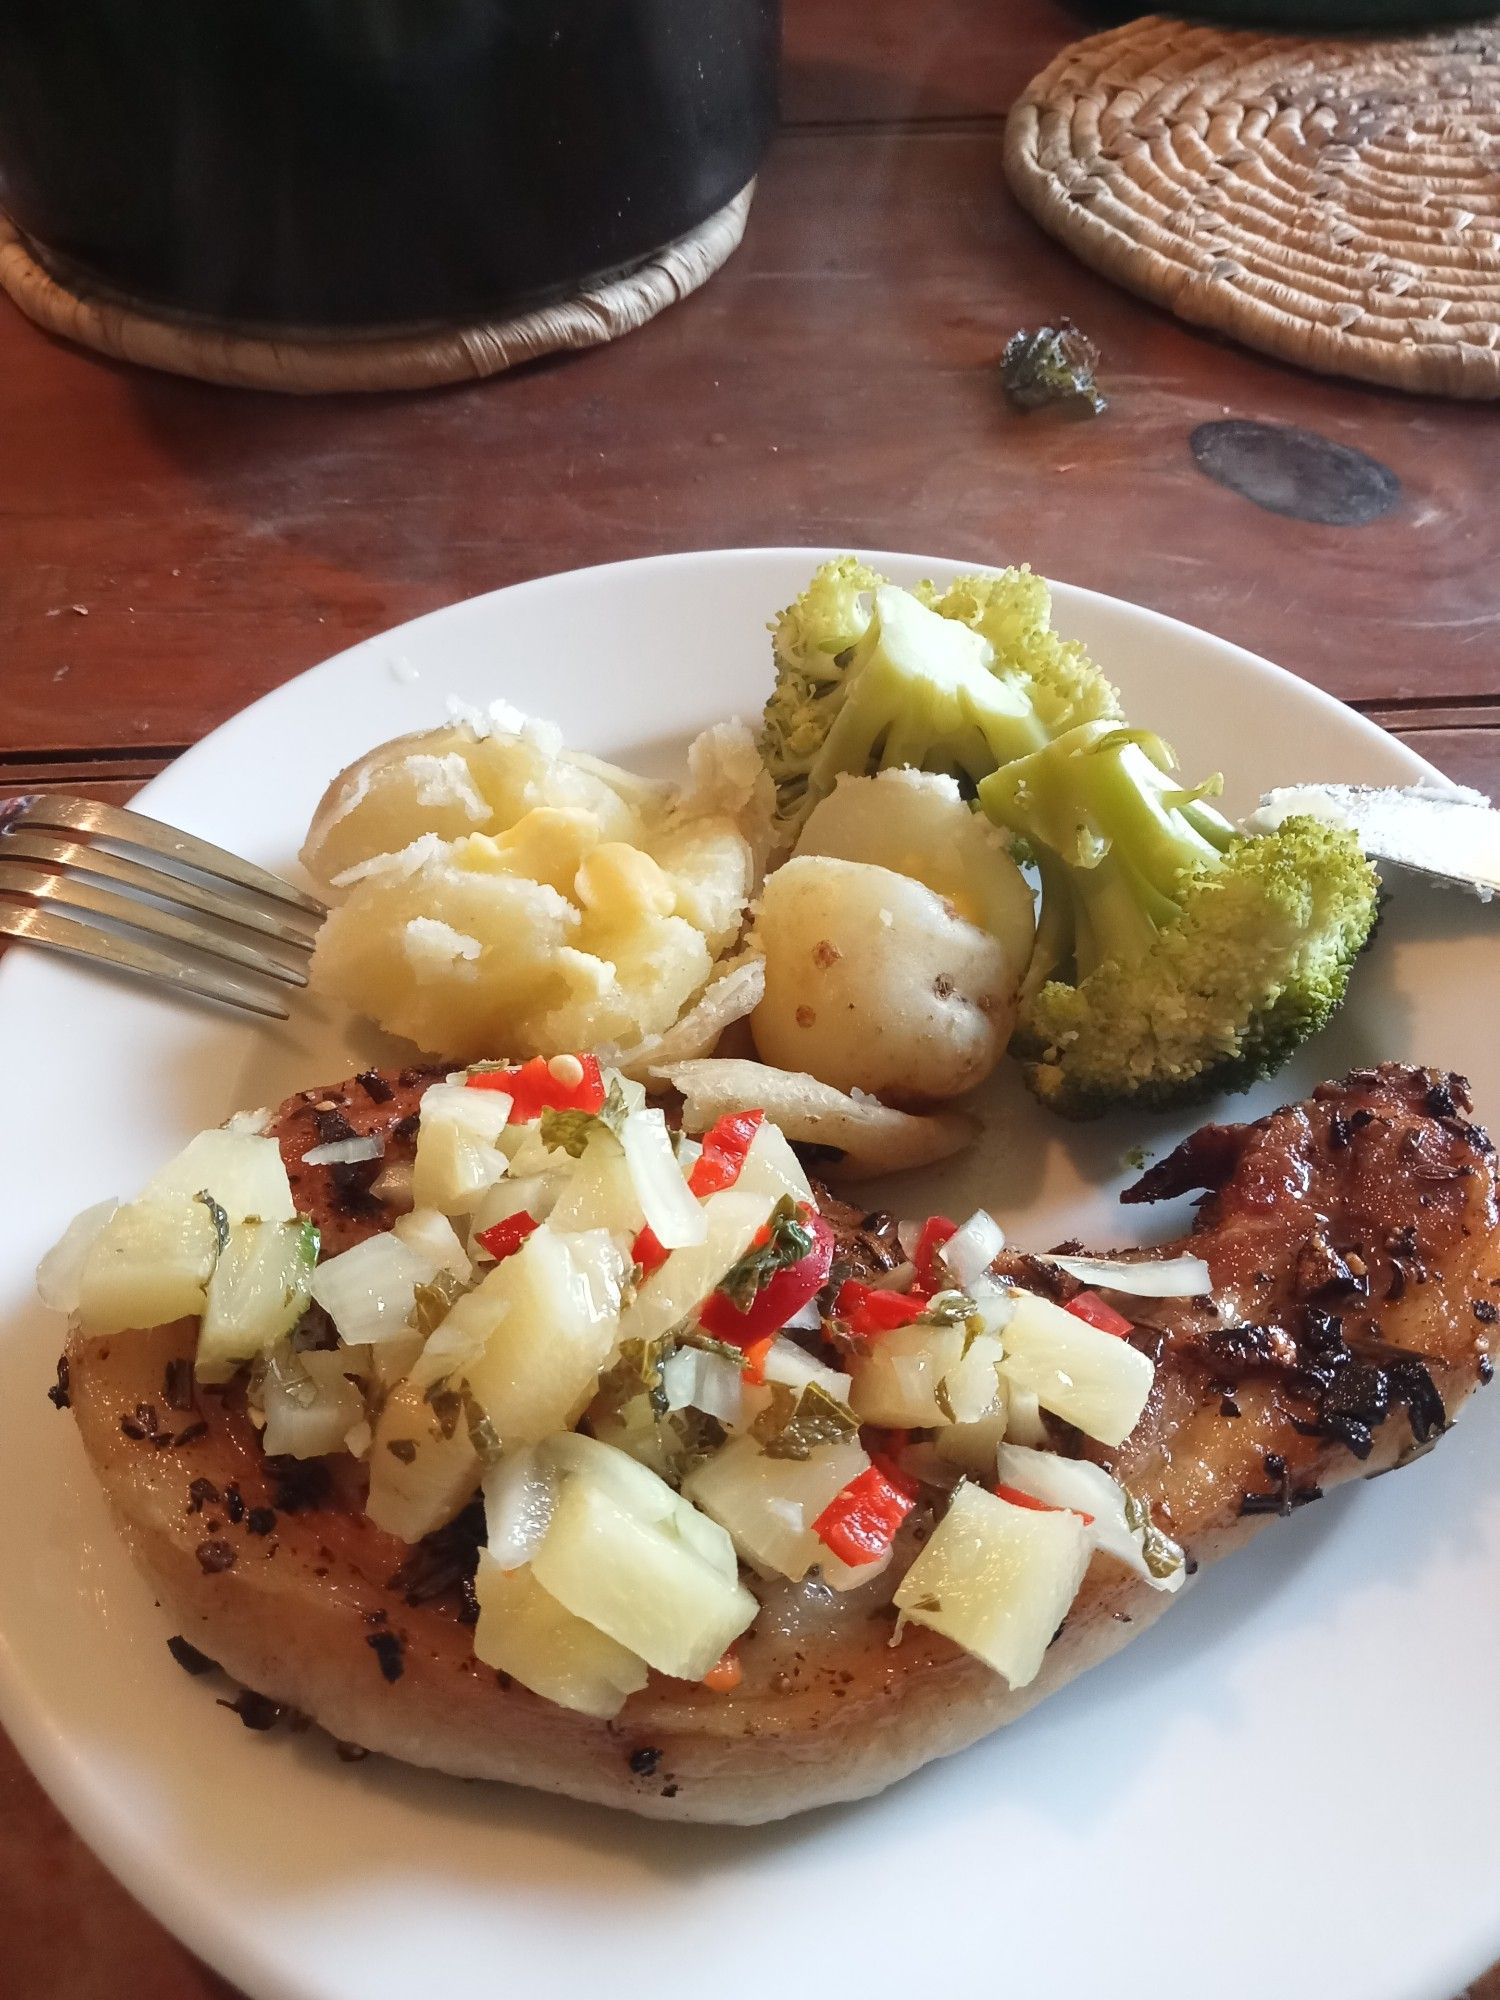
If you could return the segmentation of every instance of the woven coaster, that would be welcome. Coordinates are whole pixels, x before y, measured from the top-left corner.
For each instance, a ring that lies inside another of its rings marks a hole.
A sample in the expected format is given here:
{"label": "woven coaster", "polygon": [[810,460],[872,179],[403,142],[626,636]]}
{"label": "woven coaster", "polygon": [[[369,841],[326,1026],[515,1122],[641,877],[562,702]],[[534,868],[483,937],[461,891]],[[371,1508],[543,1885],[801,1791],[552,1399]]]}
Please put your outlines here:
{"label": "woven coaster", "polygon": [[1032,83],[1012,110],[1006,134],[1006,169],[1015,194],[1040,224],[1096,270],[1188,320],[1305,367],[1415,391],[1465,398],[1500,397],[1500,21],[1401,39],[1289,37],[1148,17],[1069,46]]}
{"label": "woven coaster", "polygon": [[10,222],[0,215],[0,287],[39,327],[114,358],[223,385],[299,393],[411,390],[488,377],[549,353],[604,344],[634,330],[694,291],[725,263],[741,241],[754,189],[753,181],[720,211],[628,273],[561,301],[506,320],[353,334],[240,328],[162,312],[121,297],[73,286],[48,270]]}

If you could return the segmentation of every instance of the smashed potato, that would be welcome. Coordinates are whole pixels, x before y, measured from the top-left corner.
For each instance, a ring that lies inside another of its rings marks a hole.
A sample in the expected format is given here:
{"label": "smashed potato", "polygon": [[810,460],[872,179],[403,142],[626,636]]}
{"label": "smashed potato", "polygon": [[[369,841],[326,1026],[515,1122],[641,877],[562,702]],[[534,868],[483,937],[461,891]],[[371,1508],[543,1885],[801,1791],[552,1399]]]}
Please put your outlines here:
{"label": "smashed potato", "polygon": [[565,749],[555,728],[506,716],[486,728],[467,722],[381,746],[334,781],[311,826],[303,860],[338,898],[317,940],[312,983],[425,1049],[460,1059],[498,1054],[519,1057],[608,1044],[636,1045],[670,1030],[710,982],[716,960],[737,941],[755,879],[753,846],[728,812],[702,809],[734,798],[733,786],[715,767],[712,784],[685,795]]}

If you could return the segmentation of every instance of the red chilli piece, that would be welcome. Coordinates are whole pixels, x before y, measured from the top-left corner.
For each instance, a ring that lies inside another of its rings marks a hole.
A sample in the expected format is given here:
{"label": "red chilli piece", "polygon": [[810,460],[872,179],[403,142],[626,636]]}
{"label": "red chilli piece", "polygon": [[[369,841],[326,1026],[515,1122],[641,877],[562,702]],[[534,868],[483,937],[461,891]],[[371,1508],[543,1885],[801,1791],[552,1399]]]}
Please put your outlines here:
{"label": "red chilli piece", "polygon": [[851,1333],[865,1337],[872,1337],[911,1323],[920,1318],[931,1303],[930,1295],[924,1291],[898,1292],[876,1289],[851,1278],[841,1285],[834,1302],[834,1317],[845,1323]]}
{"label": "red chilli piece", "polygon": [[[688,1175],[689,1190],[700,1199],[734,1186],[740,1176],[751,1143],[764,1118],[764,1111],[757,1109],[727,1115],[717,1121],[702,1138],[702,1150]],[[632,1247],[632,1258],[644,1279],[664,1265],[669,1254],[649,1226],[641,1229]]]}
{"label": "red chilli piece", "polygon": [[813,1531],[835,1557],[853,1569],[876,1561],[888,1554],[897,1531],[914,1506],[914,1495],[897,1486],[886,1473],[873,1464],[846,1486],[812,1524]]}
{"label": "red chilli piece", "polygon": [[665,1263],[669,1254],[648,1224],[639,1232],[632,1246],[632,1261],[639,1269],[643,1278],[651,1275]]}
{"label": "red chilli piece", "polygon": [[919,1284],[931,1292],[943,1289],[947,1275],[937,1266],[937,1252],[958,1232],[958,1225],[949,1218],[939,1215],[929,1216],[922,1226],[913,1253],[913,1259]]}
{"label": "red chilli piece", "polygon": [[512,1101],[509,1123],[534,1122],[546,1110],[576,1110],[596,1115],[605,1103],[605,1092],[600,1063],[594,1055],[584,1053],[547,1058],[535,1057],[513,1068],[472,1072],[466,1078],[467,1087],[510,1094]]}
{"label": "red chilli piece", "polygon": [[489,1228],[477,1233],[475,1240],[498,1262],[513,1254],[539,1226],[538,1220],[526,1212],[519,1212],[503,1219]]}
{"label": "red chilli piece", "polygon": [[[699,1323],[710,1335],[748,1350],[760,1344],[767,1335],[774,1336],[791,1318],[818,1295],[829,1277],[835,1245],[831,1230],[815,1209],[802,1208],[798,1216],[813,1239],[811,1250],[794,1264],[773,1273],[742,1312],[721,1290],[713,1292],[699,1310]],[[757,1244],[769,1239],[768,1227],[755,1238]]]}
{"label": "red chilli piece", "polygon": [[1126,1337],[1134,1330],[1132,1322],[1107,1303],[1097,1292],[1085,1289],[1066,1302],[1065,1310],[1102,1332],[1117,1337]]}
{"label": "red chilli piece", "polygon": [[688,1177],[689,1190],[700,1199],[734,1186],[740,1176],[750,1147],[765,1115],[760,1108],[724,1115],[702,1136],[700,1156],[693,1164]]}
{"label": "red chilli piece", "polygon": [[1087,1527],[1093,1525],[1095,1517],[1091,1514],[1079,1509],[1068,1508],[1045,1502],[1010,1485],[998,1484],[990,1489],[995,1496],[1015,1506],[1033,1511],[1074,1513]]}
{"label": "red chilli piece", "polygon": [[763,1336],[746,1347],[743,1374],[745,1380],[753,1386],[762,1386],[765,1381],[765,1362],[779,1335],[774,1331]]}

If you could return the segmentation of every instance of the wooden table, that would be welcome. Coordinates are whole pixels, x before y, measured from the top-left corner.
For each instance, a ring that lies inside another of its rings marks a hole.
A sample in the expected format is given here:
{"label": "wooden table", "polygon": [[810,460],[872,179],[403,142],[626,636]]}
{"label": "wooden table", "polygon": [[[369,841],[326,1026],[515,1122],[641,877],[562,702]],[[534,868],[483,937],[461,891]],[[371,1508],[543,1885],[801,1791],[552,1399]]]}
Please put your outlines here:
{"label": "wooden table", "polygon": [[[743,249],[706,290],[619,346],[476,387],[410,398],[296,401],[214,390],[112,366],[56,346],[0,305],[0,789],[81,788],[118,800],[247,701],[350,642],[456,598],[553,569],[695,546],[800,542],[912,548],[981,561],[1027,559],[1044,572],[1150,604],[1259,651],[1351,702],[1460,779],[1500,790],[1500,512],[1492,504],[1496,419],[1488,412],[1322,381],[1214,342],[1109,288],[1045,239],[1009,201],[1000,168],[1003,109],[1080,21],[1053,0],[788,0],[785,127],[765,168]],[[0,1989],[33,2000],[198,2000],[227,1992],[110,1882],[0,1743]],[[1400,506],[1362,528],[1315,527],[1259,509],[1198,473],[1187,442],[1196,424],[1224,416],[1300,424],[1375,455],[1401,479]],[[999,394],[994,364],[1009,332],[1069,314],[1101,344],[1110,412],[1092,423],[1012,415]]]}

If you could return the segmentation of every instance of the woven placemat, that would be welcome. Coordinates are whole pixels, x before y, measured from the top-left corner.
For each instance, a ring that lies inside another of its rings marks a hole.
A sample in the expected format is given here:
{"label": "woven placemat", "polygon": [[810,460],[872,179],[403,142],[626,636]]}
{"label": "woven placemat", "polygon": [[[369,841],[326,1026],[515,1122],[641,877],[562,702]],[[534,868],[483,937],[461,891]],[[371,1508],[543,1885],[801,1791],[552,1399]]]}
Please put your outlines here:
{"label": "woven placemat", "polygon": [[549,353],[603,344],[638,328],[703,284],[729,257],[741,241],[754,189],[753,181],[720,211],[630,272],[565,300],[505,320],[352,334],[238,328],[160,312],[115,295],[87,289],[49,270],[10,222],[0,215],[0,287],[35,322],[48,331],[115,358],[224,385],[298,393],[410,390],[487,377]]}
{"label": "woven placemat", "polygon": [[1500,397],[1500,21],[1405,38],[1305,38],[1221,29],[1150,16],[1070,46],[1031,84],[1011,112],[1006,138],[1007,175],[1020,201],[1044,227],[1095,269],[1186,319],[1313,370],[1465,399]]}

